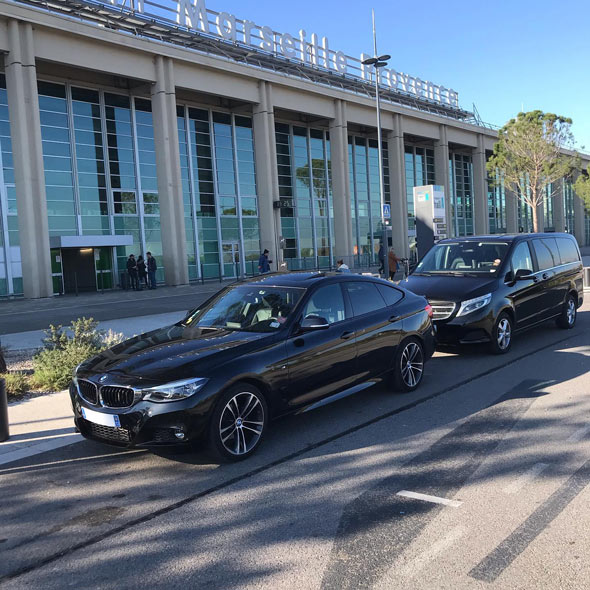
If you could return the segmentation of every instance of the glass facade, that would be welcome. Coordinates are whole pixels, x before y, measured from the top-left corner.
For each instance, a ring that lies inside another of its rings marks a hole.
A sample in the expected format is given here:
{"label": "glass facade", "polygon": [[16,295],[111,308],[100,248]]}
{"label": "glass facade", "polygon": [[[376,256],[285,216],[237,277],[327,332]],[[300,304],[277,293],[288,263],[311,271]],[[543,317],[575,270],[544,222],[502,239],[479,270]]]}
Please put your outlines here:
{"label": "glass facade", "polygon": [[414,203],[413,190],[414,186],[434,185],[435,181],[434,156],[434,150],[428,148],[405,145],[405,170],[406,192],[408,211],[408,228],[411,236],[415,236],[415,226]]}
{"label": "glass facade", "polygon": [[507,232],[506,214],[506,197],[504,184],[499,171],[496,171],[495,178],[488,177],[488,204],[489,226],[490,234],[503,233]]}
{"label": "glass facade", "polygon": [[275,123],[275,130],[280,202],[281,234],[285,241],[284,256],[290,270],[320,267],[328,267],[332,261],[334,233],[329,135],[327,131],[280,123]]}
{"label": "glass facade", "polygon": [[257,192],[256,188],[252,118],[185,106],[177,106],[177,113],[188,254],[189,278],[233,277],[242,273],[252,274],[256,272],[260,247]]}
{"label": "glass facade", "polygon": [[0,295],[22,294],[22,276],[18,228],[15,184],[7,97],[5,76],[0,73]]}
{"label": "glass facade", "polygon": [[[351,193],[351,216],[352,220],[353,254],[358,257],[362,264],[376,262],[381,238],[382,227],[381,214],[381,200],[379,176],[379,164],[378,145],[376,140],[355,136],[349,136],[349,169]],[[383,147],[383,159],[384,185],[384,200],[389,203],[389,176],[387,143]]]}
{"label": "glass facade", "polygon": [[552,195],[554,188],[553,184],[549,184],[545,189],[544,208],[544,219],[543,219],[545,231],[555,231],[555,217],[554,213],[555,203],[554,199]]}
{"label": "glass facade", "polygon": [[450,190],[451,194],[450,203],[454,234],[456,236],[464,236],[473,235],[473,173],[472,156],[454,153],[450,156],[449,161]]}
{"label": "glass facade", "polygon": [[571,179],[567,178],[563,182],[563,192],[564,210],[565,231],[572,234],[574,233],[574,196],[573,183]]}

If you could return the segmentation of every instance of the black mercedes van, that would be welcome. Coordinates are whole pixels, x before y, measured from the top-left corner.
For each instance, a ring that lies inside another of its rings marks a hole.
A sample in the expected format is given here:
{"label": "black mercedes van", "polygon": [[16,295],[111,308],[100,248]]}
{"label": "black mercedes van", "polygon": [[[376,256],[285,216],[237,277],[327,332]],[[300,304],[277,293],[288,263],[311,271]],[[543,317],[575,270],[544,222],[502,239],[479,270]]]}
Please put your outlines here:
{"label": "black mercedes van", "polygon": [[569,329],[575,325],[577,310],[583,303],[583,267],[577,242],[573,236],[563,233],[538,233],[531,234],[475,236],[446,239],[433,246],[418,264],[403,286],[416,293],[427,297],[433,309],[438,342],[442,344],[467,344],[489,342],[492,352],[499,354],[506,353],[511,347],[513,335],[553,318],[560,328]]}

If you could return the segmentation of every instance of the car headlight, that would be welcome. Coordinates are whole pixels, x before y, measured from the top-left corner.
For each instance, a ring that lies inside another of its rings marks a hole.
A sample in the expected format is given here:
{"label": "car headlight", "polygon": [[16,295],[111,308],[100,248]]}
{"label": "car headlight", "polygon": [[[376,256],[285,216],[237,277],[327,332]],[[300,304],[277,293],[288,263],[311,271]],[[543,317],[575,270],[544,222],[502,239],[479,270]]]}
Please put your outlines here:
{"label": "car headlight", "polygon": [[484,307],[490,303],[492,296],[491,292],[487,294],[476,298],[475,298],[461,302],[461,305],[457,316],[463,316],[480,309]]}
{"label": "car headlight", "polygon": [[142,396],[144,400],[149,401],[159,402],[176,401],[188,398],[198,392],[206,383],[209,380],[205,378],[195,378],[172,382],[159,386],[142,390]]}

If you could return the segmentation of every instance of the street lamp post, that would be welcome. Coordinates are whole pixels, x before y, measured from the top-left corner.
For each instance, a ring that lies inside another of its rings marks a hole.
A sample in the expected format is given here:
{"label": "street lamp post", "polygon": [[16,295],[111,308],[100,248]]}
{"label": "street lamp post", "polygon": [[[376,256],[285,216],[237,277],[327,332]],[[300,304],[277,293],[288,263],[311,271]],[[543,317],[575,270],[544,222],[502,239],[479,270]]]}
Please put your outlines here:
{"label": "street lamp post", "polygon": [[383,164],[382,136],[381,129],[381,118],[379,88],[379,68],[385,67],[391,56],[386,54],[382,55],[378,55],[377,50],[377,43],[375,21],[375,12],[372,8],[373,39],[374,43],[374,56],[362,61],[363,65],[372,65],[374,69],[376,103],[377,123],[379,178],[381,208],[382,236],[381,242],[383,246],[384,256],[383,266],[385,278],[389,277],[388,243],[387,228],[384,213],[384,187]]}

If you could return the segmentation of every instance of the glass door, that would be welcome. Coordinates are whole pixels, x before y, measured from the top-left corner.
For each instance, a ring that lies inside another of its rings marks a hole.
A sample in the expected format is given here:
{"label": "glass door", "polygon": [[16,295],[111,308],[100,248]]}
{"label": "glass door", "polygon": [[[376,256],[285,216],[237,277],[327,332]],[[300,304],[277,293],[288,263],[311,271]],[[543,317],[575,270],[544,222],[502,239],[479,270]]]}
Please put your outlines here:
{"label": "glass door", "polygon": [[237,278],[241,272],[240,263],[240,250],[238,242],[222,242],[222,250],[223,272],[224,277],[230,277]]}
{"label": "glass door", "polygon": [[94,254],[96,273],[96,278],[97,290],[112,289],[114,283],[113,276],[112,253],[112,248],[110,247],[94,248]]}

